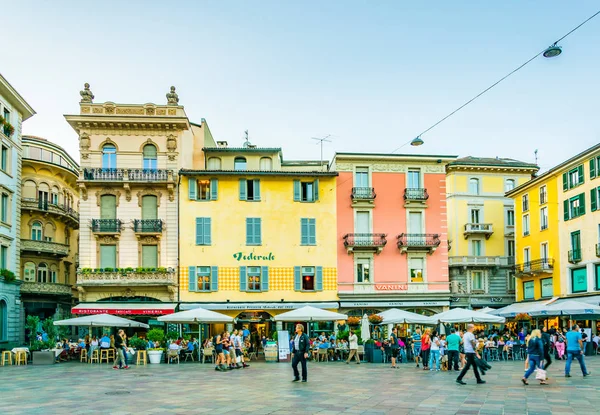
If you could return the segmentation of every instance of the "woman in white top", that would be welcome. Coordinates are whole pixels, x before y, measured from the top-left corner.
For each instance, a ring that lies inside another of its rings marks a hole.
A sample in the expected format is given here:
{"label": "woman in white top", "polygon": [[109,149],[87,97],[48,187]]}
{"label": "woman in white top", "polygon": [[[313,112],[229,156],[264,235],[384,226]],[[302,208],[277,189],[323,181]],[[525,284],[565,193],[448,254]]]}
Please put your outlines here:
{"label": "woman in white top", "polygon": [[[440,371],[440,339],[434,330],[431,337],[430,356],[429,363],[430,371]],[[436,366],[434,370],[434,362]]]}

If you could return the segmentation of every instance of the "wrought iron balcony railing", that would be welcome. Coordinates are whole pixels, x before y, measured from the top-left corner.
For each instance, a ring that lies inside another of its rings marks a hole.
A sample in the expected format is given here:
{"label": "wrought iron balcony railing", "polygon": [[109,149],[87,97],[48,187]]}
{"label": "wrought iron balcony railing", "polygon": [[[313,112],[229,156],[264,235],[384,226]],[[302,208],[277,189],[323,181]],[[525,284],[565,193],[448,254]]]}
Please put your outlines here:
{"label": "wrought iron balcony railing", "polygon": [[522,263],[515,266],[515,275],[531,274],[542,273],[551,273],[553,270],[554,262],[554,258],[541,258],[543,259],[538,259],[527,262]]}
{"label": "wrought iron balcony railing", "polygon": [[568,262],[573,264],[581,262],[582,258],[581,251],[581,249],[576,249],[568,251]]}
{"label": "wrought iron balcony railing", "polygon": [[158,169],[131,169],[128,173],[129,180],[134,181],[168,181],[169,177],[170,170]]}
{"label": "wrought iron balcony railing", "polygon": [[160,219],[134,219],[134,232],[139,233],[161,233],[163,229],[163,221]]}
{"label": "wrought iron balcony railing", "polygon": [[380,233],[355,233],[353,234],[348,234],[344,235],[344,245],[348,252],[352,252],[356,250],[368,250],[375,251],[378,253],[387,245],[386,234]]}
{"label": "wrought iron balcony railing", "polygon": [[92,219],[92,232],[99,233],[120,233],[121,229],[121,220],[117,219]]}
{"label": "wrought iron balcony railing", "polygon": [[87,181],[136,181],[140,182],[151,181],[169,181],[174,180],[173,171],[164,169],[126,169],[120,168],[116,169],[94,168],[90,168],[83,171],[83,179]]}
{"label": "wrought iron balcony railing", "polygon": [[84,169],[83,174],[84,181],[85,180],[113,181],[122,181],[124,176],[123,173],[123,169],[99,168],[91,168],[89,169]]}
{"label": "wrought iron balcony railing", "polygon": [[411,234],[403,233],[397,236],[397,243],[399,248],[424,248],[437,247],[440,245],[441,241],[438,234]]}
{"label": "wrought iron balcony railing", "polygon": [[427,189],[423,188],[405,188],[404,193],[404,197],[405,201],[426,201],[429,197],[428,192],[427,194]]}
{"label": "wrought iron balcony railing", "polygon": [[29,198],[22,198],[22,209],[33,209],[43,211],[60,215],[65,215],[74,220],[78,222],[79,220],[79,215],[77,211],[70,207],[64,204],[55,204],[41,199]]}
{"label": "wrought iron balcony railing", "polygon": [[376,198],[376,194],[373,187],[353,187],[352,190],[351,198],[354,200],[368,200],[372,201]]}

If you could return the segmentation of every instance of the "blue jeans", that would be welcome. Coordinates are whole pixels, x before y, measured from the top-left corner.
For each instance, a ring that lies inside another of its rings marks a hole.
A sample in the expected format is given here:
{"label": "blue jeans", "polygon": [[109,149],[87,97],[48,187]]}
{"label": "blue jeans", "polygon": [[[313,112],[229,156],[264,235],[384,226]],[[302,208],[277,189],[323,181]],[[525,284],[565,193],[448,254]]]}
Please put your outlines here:
{"label": "blue jeans", "polygon": [[429,366],[431,370],[434,370],[433,364],[435,363],[436,365],[435,369],[440,371],[440,351],[438,350],[430,350],[430,353]]}
{"label": "blue jeans", "polygon": [[585,375],[588,373],[587,369],[585,365],[583,353],[582,355],[580,351],[575,351],[567,350],[567,360],[565,368],[565,373],[566,375],[570,374],[571,363],[573,359],[573,358],[577,359],[580,365],[583,374]]}
{"label": "blue jeans", "polygon": [[528,379],[531,374],[533,373],[536,368],[540,367],[541,360],[541,356],[537,355],[529,355],[529,366],[524,376],[525,379]]}
{"label": "blue jeans", "polygon": [[406,352],[405,348],[400,348],[399,351],[399,353],[401,360],[402,363],[406,363],[407,361]]}

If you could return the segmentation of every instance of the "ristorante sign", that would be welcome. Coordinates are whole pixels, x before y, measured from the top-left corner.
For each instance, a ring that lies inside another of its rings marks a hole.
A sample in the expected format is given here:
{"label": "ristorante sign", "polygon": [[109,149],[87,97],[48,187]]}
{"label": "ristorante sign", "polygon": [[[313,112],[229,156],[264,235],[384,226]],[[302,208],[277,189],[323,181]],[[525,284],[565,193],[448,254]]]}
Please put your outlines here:
{"label": "ristorante sign", "polygon": [[268,253],[268,255],[256,255],[256,254],[252,252],[248,253],[238,252],[233,254],[234,259],[238,261],[274,261],[275,259],[275,255],[271,252]]}
{"label": "ristorante sign", "polygon": [[85,308],[79,309],[75,308],[72,312],[75,314],[88,315],[104,314],[121,315],[162,315],[174,313],[175,309],[154,309],[150,307],[142,309],[130,308]]}
{"label": "ristorante sign", "polygon": [[380,291],[407,291],[408,289],[408,285],[396,284],[375,284],[375,290]]}

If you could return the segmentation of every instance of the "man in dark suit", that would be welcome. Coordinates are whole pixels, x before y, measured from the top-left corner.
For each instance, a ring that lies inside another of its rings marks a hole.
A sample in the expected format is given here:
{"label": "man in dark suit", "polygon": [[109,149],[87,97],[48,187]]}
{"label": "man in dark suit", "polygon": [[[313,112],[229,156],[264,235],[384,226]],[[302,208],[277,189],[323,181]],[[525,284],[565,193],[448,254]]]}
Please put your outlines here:
{"label": "man in dark suit", "polygon": [[296,335],[293,341],[293,360],[292,365],[294,373],[294,378],[293,382],[297,382],[300,381],[300,375],[298,369],[298,364],[301,363],[302,367],[302,382],[307,382],[307,359],[309,354],[310,346],[308,336],[303,332],[304,328],[302,324],[296,324]]}

